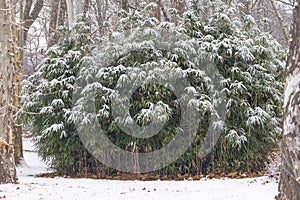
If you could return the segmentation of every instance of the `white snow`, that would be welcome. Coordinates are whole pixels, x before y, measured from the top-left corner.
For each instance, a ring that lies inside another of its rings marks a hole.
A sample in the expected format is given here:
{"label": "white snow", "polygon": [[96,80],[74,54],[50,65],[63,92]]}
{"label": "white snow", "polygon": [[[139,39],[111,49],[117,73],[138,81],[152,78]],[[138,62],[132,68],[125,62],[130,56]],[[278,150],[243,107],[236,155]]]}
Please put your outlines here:
{"label": "white snow", "polygon": [[30,200],[39,199],[43,200],[74,199],[79,199],[123,200],[139,200],[164,199],[181,200],[185,199],[190,200],[194,199],[217,200],[248,200],[269,200],[273,199],[277,193],[277,185],[276,181],[265,176],[264,177],[243,179],[231,179],[211,180],[203,179],[199,181],[134,181],[122,181],[100,180],[87,179],[49,178],[38,178],[33,175],[46,172],[46,165],[40,161],[33,149],[31,141],[27,138],[24,142],[24,153],[25,161],[18,168],[19,184],[14,184],[0,185],[0,199],[4,197],[8,200]]}

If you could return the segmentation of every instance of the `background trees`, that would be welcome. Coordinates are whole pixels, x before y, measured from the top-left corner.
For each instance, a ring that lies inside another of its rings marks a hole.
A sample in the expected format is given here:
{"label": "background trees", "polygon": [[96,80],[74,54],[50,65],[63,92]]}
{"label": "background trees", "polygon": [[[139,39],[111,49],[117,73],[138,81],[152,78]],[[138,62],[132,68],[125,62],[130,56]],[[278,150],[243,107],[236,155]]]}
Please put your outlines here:
{"label": "background trees", "polygon": [[[22,69],[25,76],[32,73],[40,61],[43,56],[40,50],[44,50],[56,44],[60,41],[62,36],[59,29],[68,23],[67,0],[34,0],[30,1],[24,0],[19,0],[16,6],[17,18],[19,22],[18,29],[20,33],[19,40],[22,45],[25,41],[27,46],[20,45],[20,47],[24,47],[21,53],[21,61],[25,62]],[[158,8],[153,11],[153,14],[159,16],[161,21],[172,21],[169,12],[171,8],[177,8],[179,15],[191,8],[191,3],[196,2],[199,6],[203,21],[213,13],[213,8],[208,5],[209,0],[194,0],[182,1],[172,0],[156,1],[152,0],[144,1],[130,0],[124,1],[110,0],[86,0],[82,1],[83,7],[83,11],[91,14],[93,23],[93,34],[103,35],[105,27],[110,23],[116,25],[116,14],[125,6],[129,10],[140,10],[144,8],[147,3],[154,2],[159,3]],[[247,1],[235,0],[223,1],[223,2],[234,3],[238,5],[239,12],[249,14],[253,16],[261,30],[271,32],[274,37],[283,45],[287,47],[286,33],[289,34],[291,20],[292,16],[291,12],[294,0],[273,0],[272,2],[267,0],[251,0]],[[28,32],[26,41],[21,36]],[[27,18],[25,15],[25,10],[30,12]],[[23,51],[26,58],[22,59]],[[242,3],[248,4],[243,8]],[[38,15],[36,14],[39,9],[41,9]]]}

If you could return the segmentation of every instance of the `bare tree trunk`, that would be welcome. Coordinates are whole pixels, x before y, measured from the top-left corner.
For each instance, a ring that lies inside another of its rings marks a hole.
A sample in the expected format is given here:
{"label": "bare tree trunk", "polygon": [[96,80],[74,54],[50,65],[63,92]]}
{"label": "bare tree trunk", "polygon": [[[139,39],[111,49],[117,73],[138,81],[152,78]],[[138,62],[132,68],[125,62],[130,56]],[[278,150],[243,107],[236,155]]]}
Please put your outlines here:
{"label": "bare tree trunk", "polygon": [[[44,0],[36,0],[35,2],[31,0],[19,0],[20,11],[20,15],[21,29],[20,27],[17,34],[16,26],[13,26],[13,31],[14,40],[18,46],[20,50],[17,50],[16,45],[15,45],[14,49],[18,51],[18,54],[14,54],[16,62],[15,63],[15,70],[18,74],[15,78],[14,82],[18,82],[21,78],[21,69],[20,67],[23,63],[24,56],[24,52],[23,48],[25,47],[29,29],[37,18],[44,5]],[[15,155],[15,160],[18,165],[20,160],[23,156],[22,137],[22,127],[17,123],[14,127],[13,131],[15,140],[14,139]],[[18,85],[15,84],[16,97],[14,105],[17,107],[19,101],[17,96],[18,96],[20,90]],[[16,18],[13,13],[12,18],[13,23],[16,23]]]}
{"label": "bare tree trunk", "polygon": [[59,9],[59,5],[60,1],[58,0],[52,0],[51,3],[50,17],[49,28],[49,36],[48,45],[47,43],[48,48],[52,46],[57,43],[57,42],[59,38],[59,33],[57,31],[58,19]]}
{"label": "bare tree trunk", "polygon": [[107,19],[107,14],[109,6],[109,4],[108,0],[106,0],[100,1],[100,0],[96,2],[97,12],[97,22],[100,35],[103,35],[104,33],[104,23]]}
{"label": "bare tree trunk", "polygon": [[59,30],[57,30],[58,25],[59,26],[63,26],[66,18],[66,1],[64,0],[52,0],[51,8],[50,13],[50,17],[49,32],[50,34],[47,46],[49,48],[54,45],[58,43],[61,37],[61,34]]}
{"label": "bare tree trunk", "polygon": [[[22,48],[23,48],[25,44],[24,37],[24,28],[20,28],[18,31],[18,35],[19,47]],[[19,2],[20,12],[20,22],[24,22],[25,21],[24,10],[24,0],[20,0]],[[20,52],[20,56],[21,64],[22,66],[23,62],[24,53],[23,49]]]}
{"label": "bare tree trunk", "polygon": [[[13,8],[11,8],[11,17],[12,23],[11,27],[12,35],[13,46],[12,44],[13,59],[11,63],[14,68],[14,75],[13,79],[14,91],[14,101],[13,106],[14,104],[14,110],[13,114],[17,114],[16,113],[19,107],[19,97],[21,89],[19,84],[21,81],[21,72],[22,74],[21,65],[21,61],[19,52],[19,47],[20,43],[19,43],[17,30],[16,25],[16,17]],[[13,133],[14,137],[15,161],[16,164],[20,164],[21,157],[22,159],[23,157],[23,153],[22,132],[22,128],[19,121],[16,121],[14,124]]]}
{"label": "bare tree trunk", "polygon": [[75,22],[74,9],[73,0],[66,0],[67,8],[68,17],[68,21],[69,29],[72,30],[73,30]]}
{"label": "bare tree trunk", "polygon": [[58,18],[59,6],[60,1],[56,0],[52,0],[51,2],[50,19],[49,26],[49,30],[50,38],[54,37],[53,36],[53,34],[55,34],[58,22]]}
{"label": "bare tree trunk", "polygon": [[293,24],[292,41],[290,45],[290,49],[288,57],[286,73],[286,79],[284,107],[283,121],[283,125],[282,154],[282,159],[281,174],[279,186],[279,190],[280,194],[277,198],[279,200],[300,200],[300,0],[297,0],[298,4],[296,4],[294,12]]}
{"label": "bare tree trunk", "polygon": [[91,1],[90,3],[90,0],[84,0],[84,7],[83,5],[84,9],[83,7],[83,12],[85,15],[88,11],[90,6]]}
{"label": "bare tree trunk", "polygon": [[69,26],[69,30],[73,30],[75,26],[75,25],[78,15],[82,14],[84,11],[84,5],[82,1],[83,0],[66,0],[67,7],[68,19]]}
{"label": "bare tree trunk", "polygon": [[63,26],[65,23],[65,21],[67,17],[67,5],[66,0],[61,0],[59,12],[58,25],[59,26]]}
{"label": "bare tree trunk", "polygon": [[160,21],[161,21],[161,0],[155,0],[156,4],[157,2],[157,7],[154,11],[154,17]]}
{"label": "bare tree trunk", "polygon": [[[14,64],[15,70],[17,74],[14,79],[15,90],[16,92],[14,100],[14,104],[17,109],[19,103],[18,95],[20,90],[19,85],[15,84],[20,81],[21,77],[21,70],[20,66],[22,65],[24,57],[24,53],[23,48],[25,47],[29,29],[37,18],[44,5],[44,0],[36,0],[35,3],[31,0],[20,0],[19,4],[20,8],[20,19],[22,27],[18,30],[18,34],[15,24],[13,27],[13,41],[15,41],[14,51],[19,52],[14,54],[15,63]],[[13,132],[15,140],[14,139],[15,155],[15,160],[16,164],[20,164],[20,160],[23,156],[22,133],[22,128],[17,122],[14,127]],[[12,16],[12,21],[16,24],[16,18],[14,14]],[[16,47],[18,43],[19,51]]]}
{"label": "bare tree trunk", "polygon": [[13,183],[17,181],[16,172],[14,156],[13,139],[13,125],[14,127],[13,118],[14,88],[13,84],[14,72],[14,68],[12,64],[12,56],[13,52],[12,47],[12,29],[10,24],[11,16],[11,5],[9,0],[2,0],[0,3],[0,92],[1,96],[0,107],[0,169],[0,183]]}
{"label": "bare tree trunk", "polygon": [[204,21],[208,21],[209,15],[210,17],[210,12],[208,6],[208,1],[207,0],[203,0],[202,3],[203,10],[202,13],[202,17]]}
{"label": "bare tree trunk", "polygon": [[121,0],[121,7],[123,10],[128,11],[128,0]]}

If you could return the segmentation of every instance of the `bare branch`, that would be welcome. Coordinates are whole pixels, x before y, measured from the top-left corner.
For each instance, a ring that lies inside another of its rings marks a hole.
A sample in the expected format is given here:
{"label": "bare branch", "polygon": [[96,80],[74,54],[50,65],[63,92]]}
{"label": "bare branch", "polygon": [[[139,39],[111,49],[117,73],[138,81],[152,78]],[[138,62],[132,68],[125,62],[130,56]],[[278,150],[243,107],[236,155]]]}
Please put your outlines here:
{"label": "bare branch", "polygon": [[282,0],[277,0],[275,1],[280,2],[286,5],[293,7],[294,5],[292,3],[286,2]]}
{"label": "bare branch", "polygon": [[282,30],[286,44],[289,44],[289,38],[287,29],[285,24],[280,13],[277,8],[275,4],[274,0],[270,0],[272,6],[274,10],[276,16],[280,24],[280,26]]}

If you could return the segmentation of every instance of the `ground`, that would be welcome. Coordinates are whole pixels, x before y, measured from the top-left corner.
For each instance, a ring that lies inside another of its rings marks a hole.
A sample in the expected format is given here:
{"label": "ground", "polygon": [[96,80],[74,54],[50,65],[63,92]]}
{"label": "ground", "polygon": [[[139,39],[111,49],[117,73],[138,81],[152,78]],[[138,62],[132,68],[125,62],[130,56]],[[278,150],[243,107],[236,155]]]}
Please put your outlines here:
{"label": "ground", "polygon": [[185,180],[187,181],[125,181],[103,180],[86,179],[54,178],[39,178],[35,175],[47,172],[47,167],[37,156],[32,145],[30,138],[25,138],[24,143],[24,159],[21,165],[17,168],[19,180],[19,184],[14,184],[0,185],[0,199],[11,200],[55,200],[62,199],[79,200],[83,199],[119,200],[152,200],[167,199],[178,200],[186,199],[190,200],[194,199],[217,200],[248,200],[269,200],[274,199],[277,193],[278,181],[272,172],[264,176],[256,178],[238,179],[206,179],[204,178],[199,181]]}

